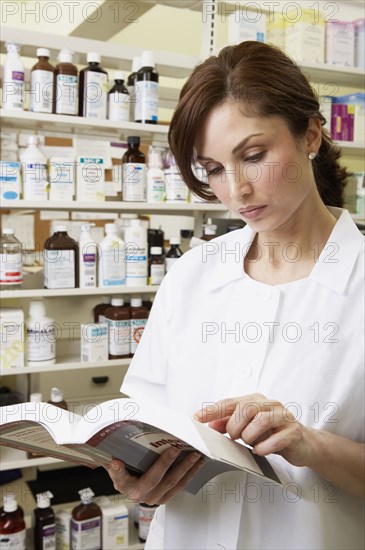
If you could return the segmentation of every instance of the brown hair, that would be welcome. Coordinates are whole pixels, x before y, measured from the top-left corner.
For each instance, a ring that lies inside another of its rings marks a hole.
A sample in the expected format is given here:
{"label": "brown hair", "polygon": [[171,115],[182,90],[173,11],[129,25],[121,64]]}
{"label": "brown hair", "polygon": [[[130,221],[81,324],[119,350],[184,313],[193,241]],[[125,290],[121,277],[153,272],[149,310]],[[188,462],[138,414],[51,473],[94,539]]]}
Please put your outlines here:
{"label": "brown hair", "polygon": [[[197,133],[207,115],[220,104],[229,99],[240,101],[247,114],[251,116],[279,116],[285,120],[294,138],[304,137],[310,118],[319,118],[323,127],[326,122],[320,111],[318,97],[299,67],[280,49],[270,45],[253,41],[246,41],[237,45],[224,47],[217,56],[212,56],[196,67],[182,89],[179,102],[172,119],[169,132],[169,143],[183,179],[192,191],[205,200],[215,200],[214,195],[207,184],[197,179],[192,169],[194,162],[194,144]],[[348,173],[339,163],[340,149],[334,145],[327,131],[322,127],[322,142],[317,155],[312,164],[315,179],[319,193],[324,203],[329,206],[343,206],[343,190]]]}

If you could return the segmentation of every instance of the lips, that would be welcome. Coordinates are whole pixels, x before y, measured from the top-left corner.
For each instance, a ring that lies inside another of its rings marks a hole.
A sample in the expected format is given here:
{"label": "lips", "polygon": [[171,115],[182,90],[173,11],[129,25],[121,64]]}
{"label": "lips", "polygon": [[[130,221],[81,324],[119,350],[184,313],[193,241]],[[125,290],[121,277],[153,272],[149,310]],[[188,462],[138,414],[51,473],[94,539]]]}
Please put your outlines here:
{"label": "lips", "polygon": [[245,208],[243,208],[239,210],[239,214],[243,217],[249,219],[253,219],[261,215],[261,214],[264,210],[266,207],[266,205],[260,206],[262,205],[252,205]]}

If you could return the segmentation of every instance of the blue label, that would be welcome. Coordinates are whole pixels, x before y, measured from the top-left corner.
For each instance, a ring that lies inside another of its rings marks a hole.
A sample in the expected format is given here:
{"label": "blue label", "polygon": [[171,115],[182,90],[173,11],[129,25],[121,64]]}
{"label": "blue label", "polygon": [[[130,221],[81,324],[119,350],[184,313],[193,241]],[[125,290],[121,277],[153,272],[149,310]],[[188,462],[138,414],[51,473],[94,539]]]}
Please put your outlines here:
{"label": "blue label", "polygon": [[7,191],[3,194],[3,198],[9,200],[13,200],[19,198],[19,196],[16,192],[12,191]]}

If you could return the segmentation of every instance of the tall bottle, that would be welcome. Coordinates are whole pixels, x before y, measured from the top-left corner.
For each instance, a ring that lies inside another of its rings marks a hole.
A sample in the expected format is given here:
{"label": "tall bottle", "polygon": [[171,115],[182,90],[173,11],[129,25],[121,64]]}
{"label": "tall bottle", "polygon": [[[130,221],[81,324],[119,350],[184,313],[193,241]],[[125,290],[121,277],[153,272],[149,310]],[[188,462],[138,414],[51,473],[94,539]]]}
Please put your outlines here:
{"label": "tall bottle", "polygon": [[189,190],[182,178],[174,157],[171,155],[169,155],[168,160],[169,167],[164,170],[166,182],[166,202],[188,202],[189,198]]}
{"label": "tall bottle", "polygon": [[157,124],[158,118],[158,86],[159,76],[155,68],[153,52],[149,51],[145,51],[142,53],[141,64],[141,68],[138,72],[137,77],[137,91],[135,109],[135,122]]}
{"label": "tall bottle", "polygon": [[60,225],[55,228],[53,236],[46,240],[44,248],[44,282],[45,288],[53,289],[60,288],[73,288],[78,287],[78,244],[75,240],[68,236],[65,225]]}
{"label": "tall bottle", "polygon": [[148,253],[147,232],[147,228],[143,226],[140,219],[130,219],[130,226],[125,228],[126,263],[126,286],[143,286],[147,285],[148,267]]}
{"label": "tall bottle", "polygon": [[106,234],[99,245],[99,260],[98,279],[99,287],[109,287],[119,285],[126,285],[125,249],[125,242],[117,236],[118,228],[116,224],[107,224],[104,225]]}
{"label": "tall bottle", "polygon": [[145,155],[139,148],[140,144],[140,140],[139,136],[129,136],[127,139],[128,149],[124,154],[122,158],[122,177],[123,201],[131,201],[142,202],[146,200],[146,180],[147,176],[146,167]]}
{"label": "tall bottle", "polygon": [[138,56],[133,58],[132,67],[132,72],[128,77],[127,84],[127,88],[130,95],[130,120],[133,121],[135,120],[135,107],[137,99],[137,84],[136,86],[137,80],[138,72],[141,67],[141,57]]}
{"label": "tall bottle", "polygon": [[48,49],[44,48],[38,48],[37,51],[38,62],[32,67],[31,72],[30,107],[30,111],[41,113],[52,113],[53,108],[55,69],[49,61],[50,53]]}
{"label": "tall bottle", "polygon": [[24,111],[24,64],[19,54],[19,45],[14,43],[6,43],[7,55],[4,64],[2,101],[4,109],[8,109],[20,111]]}
{"label": "tall bottle", "polygon": [[62,389],[56,387],[52,387],[51,390],[50,398],[48,402],[48,403],[68,411],[68,405],[64,398],[64,393]]}
{"label": "tall bottle", "polygon": [[149,310],[142,304],[142,299],[138,297],[133,297],[135,298],[131,298],[130,310],[131,324],[131,340],[130,353],[132,357],[135,353],[141,338],[146,325],[149,314]]}
{"label": "tall bottle", "polygon": [[178,237],[171,237],[170,239],[170,243],[171,247],[170,248],[166,254],[165,259],[166,271],[167,273],[174,263],[183,255],[183,253],[180,248],[180,238]]}
{"label": "tall bottle", "polygon": [[122,122],[130,120],[130,104],[129,100],[130,98],[128,90],[125,84],[125,76],[123,71],[116,71],[114,77],[114,84],[108,94],[108,119],[114,121]]}
{"label": "tall bottle", "polygon": [[160,151],[150,148],[148,158],[147,185],[147,202],[164,202],[165,200],[166,189],[164,172],[162,168],[163,166],[161,155]]}
{"label": "tall bottle", "polygon": [[26,527],[22,509],[18,506],[14,493],[9,494],[5,494],[3,498],[3,507],[2,512],[0,515],[0,549],[22,550],[26,550]]}
{"label": "tall bottle", "polygon": [[15,237],[13,228],[3,228],[0,240],[0,288],[8,290],[17,289],[21,287],[23,280],[22,255],[22,246],[20,241]]}
{"label": "tall bottle", "polygon": [[56,550],[56,537],[55,514],[50,504],[50,501],[53,495],[49,490],[36,495],[37,501],[37,508],[34,509],[34,548],[37,550]]}
{"label": "tall bottle", "polygon": [[102,298],[102,302],[94,307],[93,310],[94,323],[101,323],[105,322],[105,312],[108,307],[110,307],[111,301],[111,297],[109,296],[103,296]]}
{"label": "tall bottle", "polygon": [[162,281],[165,274],[165,259],[163,253],[163,248],[156,246],[152,246],[150,250],[149,262],[148,279],[148,285],[160,285]]}
{"label": "tall bottle", "polygon": [[78,492],[81,498],[81,503],[72,510],[71,521],[71,546],[72,550],[101,550],[101,539],[102,513],[100,507],[91,500],[94,494],[90,488],[86,488],[79,491]]}
{"label": "tall bottle", "polygon": [[87,54],[88,66],[80,71],[79,90],[79,116],[104,120],[107,118],[107,103],[108,81],[108,73],[104,70],[100,64],[100,54],[93,52]]}
{"label": "tall bottle", "polygon": [[45,305],[43,301],[31,301],[29,307],[29,316],[26,322],[26,352],[27,366],[45,366],[54,365],[56,358],[56,344],[55,323],[53,319],[46,316]]}
{"label": "tall bottle", "polygon": [[126,358],[130,356],[130,335],[131,325],[129,308],[125,306],[123,298],[112,298],[111,305],[105,312],[105,319],[108,325],[108,339],[109,359],[115,359]]}
{"label": "tall bottle", "polygon": [[95,288],[97,285],[97,244],[93,238],[90,231],[91,227],[91,224],[85,224],[80,227],[79,250],[79,288]]}
{"label": "tall bottle", "polygon": [[47,158],[38,147],[39,139],[37,135],[30,135],[28,138],[28,145],[24,152],[20,156],[22,168],[23,192],[23,197],[25,200],[36,201],[46,201],[48,198],[48,181]]}
{"label": "tall bottle", "polygon": [[78,114],[78,90],[79,86],[78,69],[73,63],[73,52],[64,48],[59,52],[58,59],[59,62],[56,66],[55,75],[54,108],[53,112],[57,114],[69,115],[73,116]]}

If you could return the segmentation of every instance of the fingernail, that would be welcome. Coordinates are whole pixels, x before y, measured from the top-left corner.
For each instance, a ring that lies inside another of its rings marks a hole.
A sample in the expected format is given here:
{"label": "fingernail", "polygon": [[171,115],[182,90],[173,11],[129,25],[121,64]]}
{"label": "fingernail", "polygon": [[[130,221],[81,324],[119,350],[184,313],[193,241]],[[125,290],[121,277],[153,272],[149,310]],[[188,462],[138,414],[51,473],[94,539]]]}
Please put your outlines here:
{"label": "fingernail", "polygon": [[198,461],[200,457],[200,454],[198,453],[194,453],[189,457],[189,461],[192,463],[194,463]]}
{"label": "fingernail", "polygon": [[173,458],[177,458],[178,455],[179,457],[180,451],[178,449],[174,448],[173,447],[170,451],[170,457]]}
{"label": "fingernail", "polygon": [[119,471],[120,467],[119,463],[113,462],[111,464],[112,469],[116,471]]}

